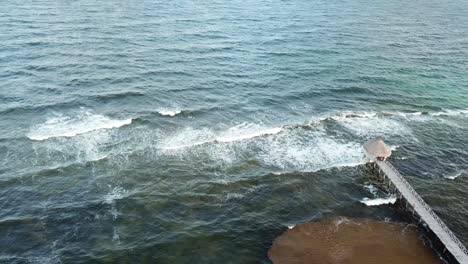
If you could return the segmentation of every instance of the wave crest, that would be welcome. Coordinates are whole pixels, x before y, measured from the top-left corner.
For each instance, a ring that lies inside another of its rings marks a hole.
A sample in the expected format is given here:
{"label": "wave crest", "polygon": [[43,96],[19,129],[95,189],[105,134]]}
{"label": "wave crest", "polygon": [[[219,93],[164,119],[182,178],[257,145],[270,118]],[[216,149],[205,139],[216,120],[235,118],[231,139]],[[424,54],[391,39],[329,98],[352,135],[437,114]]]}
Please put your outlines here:
{"label": "wave crest", "polygon": [[189,128],[183,130],[167,139],[161,149],[170,150],[174,150],[194,147],[210,143],[232,143],[232,142],[249,140],[255,138],[270,135],[274,135],[279,133],[284,129],[281,127],[266,128],[258,125],[244,123],[230,128],[226,131],[220,132],[214,132],[213,130],[205,129],[196,130]]}
{"label": "wave crest", "polygon": [[126,119],[120,120],[116,119],[112,119],[106,116],[98,114],[94,114],[87,110],[78,112],[75,116],[65,116],[61,114],[57,114],[54,116],[47,119],[45,123],[33,126],[30,131],[26,136],[31,140],[42,141],[52,138],[63,137],[71,137],[97,130],[106,129],[118,128],[132,123],[132,119]]}

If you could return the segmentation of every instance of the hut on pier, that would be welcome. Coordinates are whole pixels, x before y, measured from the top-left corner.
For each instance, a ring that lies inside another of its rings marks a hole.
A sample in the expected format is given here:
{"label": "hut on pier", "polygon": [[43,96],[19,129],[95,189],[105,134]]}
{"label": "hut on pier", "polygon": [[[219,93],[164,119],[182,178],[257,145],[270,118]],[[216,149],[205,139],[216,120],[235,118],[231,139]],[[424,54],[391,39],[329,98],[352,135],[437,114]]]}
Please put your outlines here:
{"label": "hut on pier", "polygon": [[363,146],[368,155],[369,156],[381,161],[385,160],[389,157],[391,156],[392,152],[391,148],[386,145],[383,140],[382,137],[377,137],[366,142]]}

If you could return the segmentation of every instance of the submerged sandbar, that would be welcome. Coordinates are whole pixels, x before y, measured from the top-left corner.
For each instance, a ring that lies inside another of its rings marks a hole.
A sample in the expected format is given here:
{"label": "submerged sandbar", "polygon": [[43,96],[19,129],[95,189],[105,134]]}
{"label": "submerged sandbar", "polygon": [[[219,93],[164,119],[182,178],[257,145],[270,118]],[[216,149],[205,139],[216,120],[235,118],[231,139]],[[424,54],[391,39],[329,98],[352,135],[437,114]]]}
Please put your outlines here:
{"label": "submerged sandbar", "polygon": [[316,222],[311,222],[298,225],[288,230],[275,240],[268,254],[274,264],[294,264],[298,263],[319,264],[388,264],[392,263],[405,264],[441,264],[440,260],[429,247],[424,244],[415,226],[411,225],[370,220],[339,217]]}

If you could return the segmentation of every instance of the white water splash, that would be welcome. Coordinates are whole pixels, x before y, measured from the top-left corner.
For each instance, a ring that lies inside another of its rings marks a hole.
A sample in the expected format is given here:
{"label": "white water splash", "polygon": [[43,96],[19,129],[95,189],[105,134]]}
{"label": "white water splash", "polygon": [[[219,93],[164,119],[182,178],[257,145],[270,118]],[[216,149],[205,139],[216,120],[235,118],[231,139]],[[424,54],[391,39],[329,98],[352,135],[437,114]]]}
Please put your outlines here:
{"label": "white water splash", "polygon": [[393,204],[396,202],[397,198],[395,197],[390,197],[386,198],[373,198],[375,199],[365,198],[360,201],[360,202],[365,204],[368,206],[375,206],[385,204]]}
{"label": "white water splash", "polygon": [[430,115],[435,116],[457,116],[468,115],[468,108],[464,109],[460,109],[458,110],[452,109],[446,109],[442,111],[438,112],[430,113]]}
{"label": "white water splash", "polygon": [[158,111],[158,113],[164,116],[168,116],[173,117],[181,113],[181,110],[162,110]]}

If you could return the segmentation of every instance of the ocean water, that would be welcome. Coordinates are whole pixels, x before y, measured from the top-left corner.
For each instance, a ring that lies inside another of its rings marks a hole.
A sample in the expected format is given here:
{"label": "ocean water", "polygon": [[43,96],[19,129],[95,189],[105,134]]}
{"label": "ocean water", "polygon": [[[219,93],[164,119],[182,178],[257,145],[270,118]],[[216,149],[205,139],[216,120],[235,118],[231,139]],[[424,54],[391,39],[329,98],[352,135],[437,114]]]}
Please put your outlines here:
{"label": "ocean water", "polygon": [[292,225],[336,215],[400,222],[404,221],[389,204],[371,206],[390,199],[369,182],[363,163],[362,143],[373,136],[382,136],[394,149],[392,162],[464,243],[468,245],[468,3],[461,0],[445,1],[288,0],[120,1],[22,1],[4,0],[0,7],[0,263],[269,263],[267,252],[274,239]]}

